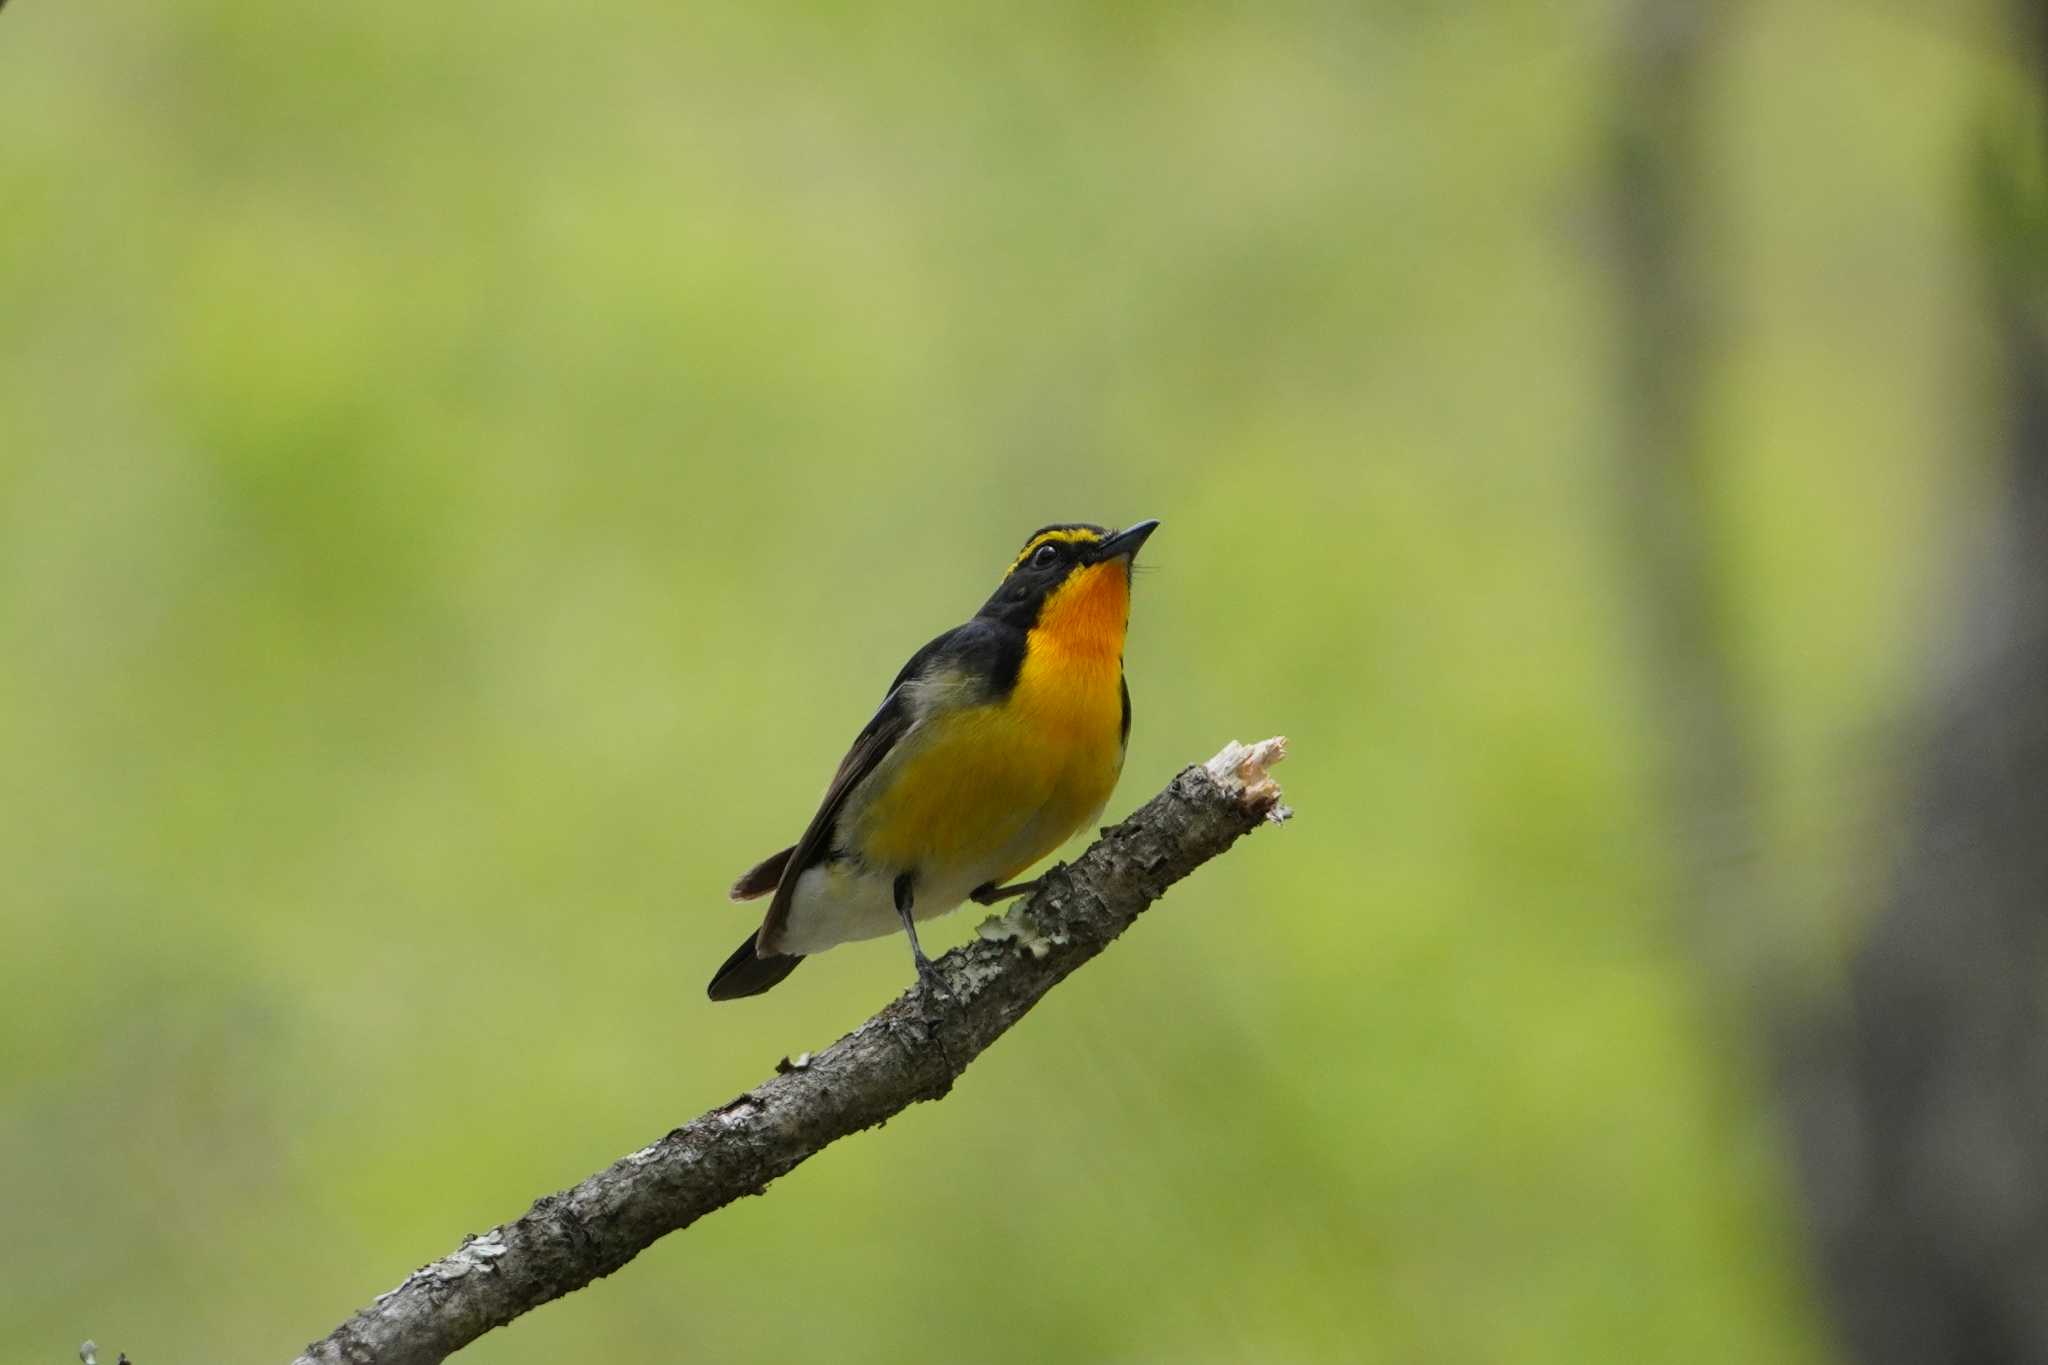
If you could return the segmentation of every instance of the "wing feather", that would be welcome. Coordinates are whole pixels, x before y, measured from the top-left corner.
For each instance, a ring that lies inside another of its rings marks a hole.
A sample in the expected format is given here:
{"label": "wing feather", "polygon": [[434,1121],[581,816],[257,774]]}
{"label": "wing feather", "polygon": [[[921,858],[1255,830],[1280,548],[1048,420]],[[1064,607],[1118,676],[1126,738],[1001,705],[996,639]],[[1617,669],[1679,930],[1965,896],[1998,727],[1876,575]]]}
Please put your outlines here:
{"label": "wing feather", "polygon": [[781,931],[787,919],[796,885],[803,871],[824,860],[829,853],[834,825],[849,793],[872,772],[910,727],[910,715],[898,684],[859,735],[837,769],[817,810],[786,863],[756,941],[763,953]]}
{"label": "wing feather", "polygon": [[938,636],[916,652],[898,673],[880,707],[858,735],[836,771],[814,816],[784,863],[756,941],[764,954],[785,926],[799,877],[830,855],[834,826],[848,798],[914,727],[918,720],[906,689],[908,685],[931,676],[936,670],[966,665],[991,689],[1003,691],[1013,682],[1024,651],[1022,633],[979,618]]}

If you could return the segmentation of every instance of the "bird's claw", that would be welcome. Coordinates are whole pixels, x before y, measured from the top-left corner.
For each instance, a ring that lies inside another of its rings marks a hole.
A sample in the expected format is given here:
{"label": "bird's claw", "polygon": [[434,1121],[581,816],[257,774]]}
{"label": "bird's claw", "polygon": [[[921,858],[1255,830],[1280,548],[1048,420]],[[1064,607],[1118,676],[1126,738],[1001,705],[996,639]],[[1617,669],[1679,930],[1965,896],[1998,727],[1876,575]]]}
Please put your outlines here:
{"label": "bird's claw", "polygon": [[930,995],[952,998],[952,991],[929,958],[919,958],[916,965],[919,982]]}

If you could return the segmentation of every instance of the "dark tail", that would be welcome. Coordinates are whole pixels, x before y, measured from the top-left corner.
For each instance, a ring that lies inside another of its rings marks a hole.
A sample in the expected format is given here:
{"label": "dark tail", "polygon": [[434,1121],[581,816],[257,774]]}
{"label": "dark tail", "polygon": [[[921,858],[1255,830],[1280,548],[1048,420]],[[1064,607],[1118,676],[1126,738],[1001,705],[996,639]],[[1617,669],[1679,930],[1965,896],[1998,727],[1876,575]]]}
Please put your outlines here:
{"label": "dark tail", "polygon": [[802,955],[761,955],[756,952],[756,935],[751,933],[717,971],[708,986],[707,993],[712,1001],[738,999],[763,993],[782,981],[803,959]]}
{"label": "dark tail", "polygon": [[766,895],[776,889],[795,848],[791,846],[780,851],[763,860],[745,873],[731,889],[730,898],[736,901],[744,901]]}

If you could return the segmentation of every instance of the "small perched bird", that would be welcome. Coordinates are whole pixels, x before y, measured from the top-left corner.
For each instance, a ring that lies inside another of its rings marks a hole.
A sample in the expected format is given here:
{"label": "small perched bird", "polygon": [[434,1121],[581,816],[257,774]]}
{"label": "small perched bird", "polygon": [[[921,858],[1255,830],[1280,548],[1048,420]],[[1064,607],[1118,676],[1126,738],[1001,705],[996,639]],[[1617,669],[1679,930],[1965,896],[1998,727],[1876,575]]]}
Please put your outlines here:
{"label": "small perched bird", "polygon": [[933,969],[918,941],[915,921],[946,913],[969,899],[984,905],[1031,890],[1036,882],[1005,884],[1099,817],[1121,773],[1132,710],[1122,665],[1133,560],[1159,522],[1148,519],[1119,532],[1081,523],[1048,526],[1032,534],[978,614],[913,653],[840,765],[802,838],[751,868],[731,889],[735,901],[773,894],[763,922],[717,970],[707,990],[714,1001],[760,994],[783,980],[805,956],[847,942],[905,931],[920,979],[933,983]]}

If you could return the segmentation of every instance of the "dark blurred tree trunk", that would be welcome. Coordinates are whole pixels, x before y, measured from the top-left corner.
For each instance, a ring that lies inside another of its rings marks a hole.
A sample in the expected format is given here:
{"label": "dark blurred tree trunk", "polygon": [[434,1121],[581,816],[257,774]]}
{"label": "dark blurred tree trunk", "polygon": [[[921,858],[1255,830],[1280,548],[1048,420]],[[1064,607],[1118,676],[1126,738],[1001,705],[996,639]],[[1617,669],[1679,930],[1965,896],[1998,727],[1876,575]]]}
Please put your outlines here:
{"label": "dark blurred tree trunk", "polygon": [[1723,336],[1717,301],[1724,291],[1714,248],[1713,179],[1706,155],[1707,91],[1727,9],[1703,0],[1637,0],[1624,13],[1611,114],[1606,213],[1615,302],[1618,383],[1614,512],[1623,558],[1622,587],[1645,668],[1643,692],[1659,742],[1655,778],[1672,840],[1674,895],[1684,935],[1712,977],[1716,1004],[1744,1021],[1770,963],[1767,907],[1726,872],[1733,860],[1760,846],[1753,736],[1733,658],[1725,580],[1716,563],[1712,442],[1704,419]]}
{"label": "dark blurred tree trunk", "polygon": [[1842,1334],[1867,1365],[2048,1361],[2048,319],[2042,287],[2048,224],[2043,202],[2048,75],[2040,4],[2019,13],[2032,96],[2025,124],[1988,141],[1979,167],[1988,291],[1998,330],[2006,422],[1996,519],[1956,620],[1948,625],[1915,766],[1900,864],[1853,961],[1846,1031],[1836,1044],[1838,1101],[1808,1134],[1806,1164],[1815,1222]]}
{"label": "dark blurred tree trunk", "polygon": [[1625,27],[1609,176],[1623,384],[1617,476],[1632,598],[1649,665],[1648,696],[1666,747],[1662,788],[1675,837],[1679,911],[1723,1011],[1738,1011],[1770,1072],[1807,1196],[1811,1233],[1841,1339],[1865,1365],[2048,1362],[2048,288],[2048,120],[2048,25],[2042,0],[2027,0],[2020,16],[2033,93],[2031,126],[1988,147],[1983,162],[1987,279],[1998,326],[2007,422],[1997,520],[1962,609],[1940,627],[1939,662],[1910,778],[1900,851],[1850,965],[1846,1001],[1817,1004],[1802,984],[1802,964],[1778,948],[1783,921],[1767,884],[1726,876],[1727,854],[1763,846],[1752,749],[1713,565],[1704,408],[1718,336],[1702,99],[1720,10],[1691,0],[1636,0]]}
{"label": "dark blurred tree trunk", "polygon": [[1841,1103],[1841,1085],[1826,1041],[1839,1037],[1834,1014],[1813,999],[1811,954],[1797,948],[1776,889],[1767,878],[1730,871],[1753,866],[1766,845],[1754,721],[1738,675],[1723,569],[1715,556],[1715,459],[1706,419],[1724,332],[1717,300],[1728,291],[1716,251],[1715,184],[1709,154],[1711,79],[1731,10],[1713,0],[1634,0],[1624,14],[1611,107],[1606,185],[1618,356],[1617,421],[1614,480],[1624,596],[1644,664],[1642,690],[1654,737],[1654,790],[1670,840],[1670,900],[1679,933],[1706,976],[1708,1011],[1759,1067],[1766,1092],[1778,1095],[1782,1137],[1796,1151]]}

